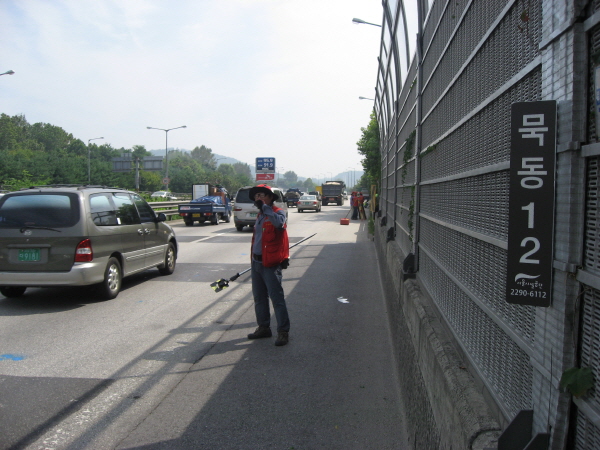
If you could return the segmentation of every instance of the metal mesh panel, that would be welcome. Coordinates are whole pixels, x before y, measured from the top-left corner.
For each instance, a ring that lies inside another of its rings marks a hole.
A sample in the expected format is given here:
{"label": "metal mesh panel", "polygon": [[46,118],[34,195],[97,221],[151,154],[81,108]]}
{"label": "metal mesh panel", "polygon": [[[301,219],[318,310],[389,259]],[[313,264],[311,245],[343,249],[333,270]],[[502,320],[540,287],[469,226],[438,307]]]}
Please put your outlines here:
{"label": "metal mesh panel", "polygon": [[584,258],[584,267],[589,271],[600,275],[600,233],[598,219],[599,208],[600,178],[600,157],[588,158],[587,175],[587,188],[586,211],[585,243]]}
{"label": "metal mesh panel", "polygon": [[[435,1],[432,8],[426,25],[424,31],[423,48],[427,50],[428,56],[430,59],[437,61],[452,34],[463,11],[468,2],[452,1],[448,2],[448,8],[444,9],[446,2],[439,1]],[[429,67],[426,73],[431,73],[431,67]]]}
{"label": "metal mesh panel", "polygon": [[[517,2],[483,46],[454,84],[450,88],[428,117],[423,121],[423,142],[433,142],[511,78],[538,55],[538,49],[533,43],[539,40],[540,7],[538,2],[532,2],[530,40],[525,34],[518,31],[521,21],[522,6]],[[422,94],[436,102],[439,95],[430,96],[429,92],[439,93],[445,90],[449,81],[455,74],[438,71]],[[423,106],[426,115],[430,106],[425,101]]]}
{"label": "metal mesh panel", "polygon": [[[472,3],[466,15],[450,45],[444,54],[436,73],[444,74],[447,78],[444,83],[436,83],[436,89],[430,89],[424,97],[425,110],[429,109],[440,95],[448,80],[448,74],[453,75],[457,73],[500,13],[504,6],[503,2],[493,1],[477,1]],[[427,56],[424,62],[424,71],[427,75],[432,73],[439,57],[439,51],[446,46],[449,36],[444,36],[448,31],[452,31],[458,22],[459,17],[452,14],[446,14],[444,21],[449,24],[444,33],[436,36],[432,50],[433,54]],[[462,14],[462,5],[459,13]],[[465,4],[468,2],[459,2]]]}
{"label": "metal mesh panel", "polygon": [[512,415],[516,414],[519,410],[532,408],[532,388],[533,374],[528,355],[524,352],[463,292],[448,277],[425,252],[421,252],[419,271],[423,282],[439,309],[465,350],[487,381],[490,389]]}
{"label": "metal mesh panel", "polygon": [[429,215],[448,223],[456,225],[490,236],[505,240],[507,239],[508,216],[508,171],[503,171],[436,184],[421,186],[420,212]]}
{"label": "metal mesh panel", "polygon": [[[403,119],[411,108],[411,105],[415,105],[417,90],[415,81],[417,73],[417,65],[416,60],[413,60],[408,73],[405,84],[401,87],[401,91],[398,98],[398,108],[403,108],[399,115],[400,119],[400,123],[403,123]],[[408,108],[405,107],[405,102]]]}
{"label": "metal mesh panel", "polygon": [[[580,342],[580,367],[590,367],[594,371],[595,379],[598,380],[600,376],[597,370],[600,366],[600,291],[590,288],[586,288],[584,295],[583,309]],[[596,387],[587,393],[587,402],[591,404],[596,410],[600,411],[600,400]]]}
{"label": "metal mesh panel", "polygon": [[575,439],[575,450],[579,450],[600,449],[600,429],[590,421],[582,414],[578,414],[576,422]]}
{"label": "metal mesh panel", "polygon": [[[589,64],[588,101],[588,115],[587,132],[588,142],[596,142],[598,139],[598,134],[596,128],[596,108],[594,74],[595,68],[595,64]],[[600,26],[596,26],[589,34],[589,44],[588,48],[589,54],[588,56],[590,61],[594,61],[596,56],[596,60],[600,54]],[[600,0],[596,1],[600,5]]]}
{"label": "metal mesh panel", "polygon": [[431,142],[432,136],[424,131],[424,146],[422,150],[426,152],[421,158],[421,178],[425,181],[447,176],[509,160],[510,144],[510,118],[511,104],[518,101],[535,101],[541,99],[541,70],[536,70],[502,95],[472,118],[444,139],[436,144],[435,149],[428,152],[426,146]]}
{"label": "metal mesh panel", "polygon": [[506,257],[506,251],[496,246],[463,234],[422,218],[420,222],[420,242],[436,259],[439,263],[473,294],[490,308],[508,324],[518,334],[533,345],[534,339],[535,317],[535,308],[531,306],[515,305],[507,303],[505,299]]}

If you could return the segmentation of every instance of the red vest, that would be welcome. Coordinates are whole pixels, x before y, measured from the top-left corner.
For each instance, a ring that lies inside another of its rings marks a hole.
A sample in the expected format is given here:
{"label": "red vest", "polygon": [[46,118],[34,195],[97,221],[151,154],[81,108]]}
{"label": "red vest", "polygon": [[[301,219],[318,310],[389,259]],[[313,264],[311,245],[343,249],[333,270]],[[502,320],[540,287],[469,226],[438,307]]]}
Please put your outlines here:
{"label": "red vest", "polygon": [[[262,265],[265,267],[274,267],[278,265],[284,260],[289,258],[289,242],[286,227],[287,229],[287,223],[285,223],[283,229],[278,229],[266,218],[262,224]],[[273,211],[276,212],[282,209],[272,204]],[[253,248],[254,238],[254,233],[253,233],[251,249]]]}

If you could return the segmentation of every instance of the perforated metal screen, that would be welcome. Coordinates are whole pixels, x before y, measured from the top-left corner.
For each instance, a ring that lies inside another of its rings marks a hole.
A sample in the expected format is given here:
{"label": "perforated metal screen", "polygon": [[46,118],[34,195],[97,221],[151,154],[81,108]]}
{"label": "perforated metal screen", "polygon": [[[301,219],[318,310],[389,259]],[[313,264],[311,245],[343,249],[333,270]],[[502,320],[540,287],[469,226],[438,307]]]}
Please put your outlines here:
{"label": "perforated metal screen", "polygon": [[[536,313],[534,307],[510,305],[505,301],[506,247],[508,224],[508,178],[510,143],[510,110],[513,102],[542,100],[542,73],[539,45],[541,37],[541,0],[519,1],[433,2],[423,32],[422,84],[415,83],[417,64],[413,60],[406,83],[399,90],[390,124],[382,136],[383,172],[382,208],[389,225],[395,224],[396,244],[404,255],[418,251],[418,278],[436,305],[451,331],[507,418],[511,418],[520,410],[533,408],[534,386],[532,359],[535,355]],[[422,121],[420,129],[416,119],[420,107]],[[384,120],[380,107],[378,117]],[[526,8],[527,20],[522,19]]]}

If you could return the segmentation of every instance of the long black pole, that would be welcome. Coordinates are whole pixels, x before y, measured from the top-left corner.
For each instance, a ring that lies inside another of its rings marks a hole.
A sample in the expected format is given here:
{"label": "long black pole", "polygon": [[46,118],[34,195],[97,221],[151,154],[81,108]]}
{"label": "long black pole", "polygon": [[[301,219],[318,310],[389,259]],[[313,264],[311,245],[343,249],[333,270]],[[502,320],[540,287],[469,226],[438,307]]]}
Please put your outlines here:
{"label": "long black pole", "polygon": [[[251,270],[251,267],[239,273],[237,273],[232,277],[228,280],[231,281],[235,281],[238,277]],[[291,249],[296,246],[305,241],[311,238],[317,234],[317,233],[312,234],[314,235],[309,236],[290,246],[289,249]]]}

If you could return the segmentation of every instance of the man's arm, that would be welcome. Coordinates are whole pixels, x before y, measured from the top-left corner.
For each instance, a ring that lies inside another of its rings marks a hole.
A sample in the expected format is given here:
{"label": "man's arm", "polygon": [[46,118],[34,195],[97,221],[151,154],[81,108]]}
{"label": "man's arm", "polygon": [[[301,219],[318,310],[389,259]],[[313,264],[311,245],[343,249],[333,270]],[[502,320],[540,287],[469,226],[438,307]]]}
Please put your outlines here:
{"label": "man's arm", "polygon": [[285,224],[286,220],[285,212],[280,208],[276,213],[272,208],[272,207],[266,204],[263,204],[262,209],[263,214],[265,214],[266,218],[277,228],[283,228],[284,224]]}

